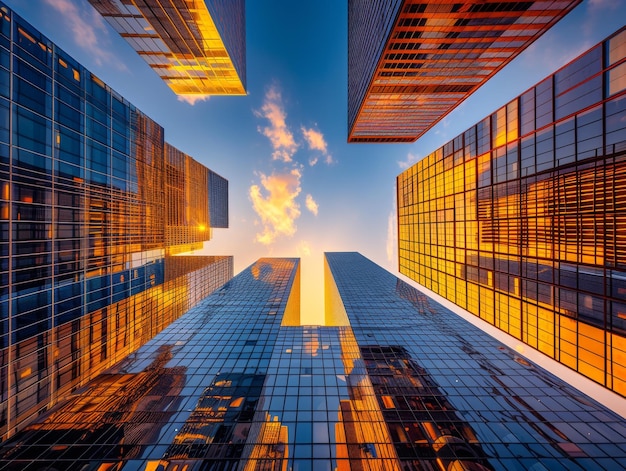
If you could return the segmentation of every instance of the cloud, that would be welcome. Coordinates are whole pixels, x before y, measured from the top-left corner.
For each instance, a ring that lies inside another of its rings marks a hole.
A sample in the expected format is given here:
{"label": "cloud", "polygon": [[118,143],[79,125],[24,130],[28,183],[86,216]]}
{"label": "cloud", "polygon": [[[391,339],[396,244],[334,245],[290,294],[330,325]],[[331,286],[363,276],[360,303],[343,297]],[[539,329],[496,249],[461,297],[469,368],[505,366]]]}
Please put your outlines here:
{"label": "cloud", "polygon": [[311,248],[310,244],[306,241],[302,240],[302,242],[301,240],[296,248],[296,255],[299,257],[307,257],[311,255]]}
{"label": "cloud", "polygon": [[397,213],[397,188],[394,183],[394,194],[392,202],[392,208],[388,216],[387,234],[386,243],[386,253],[388,262],[392,263],[397,262],[398,252],[398,229],[396,217]]}
{"label": "cloud", "polygon": [[270,121],[270,126],[264,127],[259,126],[258,131],[269,139],[274,151],[272,155],[273,160],[281,160],[285,162],[291,162],[293,156],[298,149],[298,145],[295,141],[293,134],[289,129],[286,123],[286,114],[283,107],[281,94],[275,87],[271,87],[266,93],[264,103],[260,111],[255,112],[256,116],[265,118]]}
{"label": "cloud", "polygon": [[401,169],[406,169],[410,167],[418,161],[420,157],[416,154],[408,153],[407,158],[403,161],[397,161],[398,165]]}
{"label": "cloud", "polygon": [[209,101],[210,97],[210,95],[177,95],[177,97],[178,101],[185,102],[191,105],[192,106],[196,104],[198,102],[204,102]]}
{"label": "cloud", "polygon": [[327,154],[327,144],[322,133],[312,128],[308,129],[301,125],[301,130],[304,137],[308,144],[310,150],[316,150],[320,151],[324,154]]}
{"label": "cloud", "polygon": [[305,203],[308,210],[316,216],[318,215],[318,211],[319,207],[317,203],[313,198],[311,194],[307,194]]}
{"label": "cloud", "polygon": [[88,9],[84,8],[86,3],[81,2],[79,7],[71,0],[43,0],[50,6],[62,14],[63,21],[66,23],[73,36],[75,43],[90,54],[94,59],[95,63],[100,66],[107,64],[114,65],[121,70],[126,70],[126,66],[113,54],[107,46],[107,41],[103,41],[103,37],[108,37],[108,31],[102,17],[96,10],[89,6]]}
{"label": "cloud", "polygon": [[293,236],[297,230],[295,221],[301,214],[296,198],[301,191],[300,181],[301,175],[300,170],[294,169],[286,173],[273,173],[269,176],[260,173],[261,185],[252,185],[249,190],[249,196],[253,204],[253,208],[261,220],[262,231],[256,234],[256,240],[265,245],[269,245],[280,235]]}
{"label": "cloud", "polygon": [[[301,131],[304,138],[308,145],[309,150],[317,151],[321,152],[325,159],[324,160],[328,165],[334,162],[333,158],[331,154],[329,154],[326,141],[323,134],[319,131],[313,128],[306,128],[305,126],[301,126]],[[318,161],[317,157],[309,158],[309,165],[314,166]]]}

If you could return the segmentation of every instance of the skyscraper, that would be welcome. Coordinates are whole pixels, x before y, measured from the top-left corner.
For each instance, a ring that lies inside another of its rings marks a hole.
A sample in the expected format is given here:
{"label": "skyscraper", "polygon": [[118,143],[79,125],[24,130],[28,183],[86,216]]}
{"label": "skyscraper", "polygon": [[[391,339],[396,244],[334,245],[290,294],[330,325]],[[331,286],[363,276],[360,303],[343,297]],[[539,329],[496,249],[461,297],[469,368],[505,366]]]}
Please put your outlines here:
{"label": "skyscraper", "polygon": [[623,28],[398,176],[399,271],[414,280],[520,340],[621,395],[626,394],[626,192],[626,32]]}
{"label": "skyscraper", "polygon": [[228,180],[209,169],[209,178],[208,182],[209,188],[209,200],[210,224],[212,228],[229,228],[229,215]]}
{"label": "skyscraper", "polygon": [[[62,469],[80,469],[87,464],[104,470],[108,464],[125,464],[143,469],[189,469],[209,462],[228,470],[238,463],[253,425],[263,426],[264,442],[280,458],[278,443],[285,438],[280,422],[265,418],[258,424],[253,419],[260,402],[263,385],[279,371],[271,362],[272,353],[279,342],[281,322],[290,319],[297,321],[299,313],[299,261],[295,259],[260,259],[186,313],[137,351],[93,381],[43,418],[17,435],[18,447],[9,446],[3,450],[4,464],[19,470],[28,461],[44,462]],[[69,446],[44,445],[60,439]]]}
{"label": "skyscraper", "polygon": [[545,469],[556,470],[623,469],[626,456],[626,429],[623,419],[512,351],[357,253],[330,253],[326,255],[326,299],[333,310],[328,316],[341,326],[293,326],[299,312],[299,262],[295,259],[260,259],[176,321],[132,355],[98,377],[0,447],[0,463],[9,470],[41,465],[64,469],[233,470],[333,470],[470,469],[478,471],[500,469]]}
{"label": "skyscraper", "polygon": [[348,142],[413,142],[423,134],[577,5],[581,0],[532,1],[518,2],[494,0],[483,1],[433,0],[394,0],[383,2],[364,0],[348,0]]}
{"label": "skyscraper", "polygon": [[[210,238],[208,197],[209,185],[208,169],[165,142],[163,129],[6,7],[0,4],[0,222],[0,436],[6,437],[108,367],[132,352],[197,302],[232,277],[232,257],[174,257],[176,253],[192,248]],[[219,206],[228,193],[217,191],[214,202]]]}
{"label": "skyscraper", "polygon": [[88,0],[94,7],[168,85],[177,95],[186,96],[221,95],[246,95],[245,0],[158,0],[154,1],[140,0]]}

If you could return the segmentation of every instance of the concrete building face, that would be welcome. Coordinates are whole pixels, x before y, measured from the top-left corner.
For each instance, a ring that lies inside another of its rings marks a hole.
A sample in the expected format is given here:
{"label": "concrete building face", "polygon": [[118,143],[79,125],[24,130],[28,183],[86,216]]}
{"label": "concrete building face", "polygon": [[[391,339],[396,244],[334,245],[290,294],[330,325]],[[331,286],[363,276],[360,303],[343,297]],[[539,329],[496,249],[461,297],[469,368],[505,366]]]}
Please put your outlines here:
{"label": "concrete building face", "polygon": [[[0,8],[0,232],[0,435],[6,436],[102,371],[140,346],[202,298],[232,277],[232,257],[172,257],[176,253],[202,243],[210,233],[207,186],[209,170],[164,142],[163,129],[2,4]],[[179,156],[178,160],[166,157],[166,149]],[[174,209],[183,206],[189,214],[177,214]],[[205,175],[198,183],[189,176]]]}
{"label": "concrete building face", "polygon": [[621,395],[626,395],[626,178],[626,30],[622,29],[399,175],[397,181],[400,272],[520,340]]}
{"label": "concrete building face", "polygon": [[92,5],[170,87],[174,93],[182,96],[225,95],[246,95],[245,0],[158,0],[154,1],[140,0],[89,0]]}
{"label": "concrete building face", "polygon": [[357,253],[326,254],[326,300],[332,308],[328,318],[341,326],[297,326],[299,310],[299,263],[297,259],[260,259],[136,351],[0,447],[0,462],[8,471],[41,464],[63,469],[231,470],[339,470],[470,469],[478,471],[502,469],[542,469],[559,470],[622,469],[626,453],[624,420],[520,356]]}
{"label": "concrete building face", "polygon": [[577,5],[581,0],[534,1],[518,2],[489,0],[485,2],[446,0],[425,1],[421,0],[386,1],[350,0],[348,6],[348,142],[413,142],[423,134]]}

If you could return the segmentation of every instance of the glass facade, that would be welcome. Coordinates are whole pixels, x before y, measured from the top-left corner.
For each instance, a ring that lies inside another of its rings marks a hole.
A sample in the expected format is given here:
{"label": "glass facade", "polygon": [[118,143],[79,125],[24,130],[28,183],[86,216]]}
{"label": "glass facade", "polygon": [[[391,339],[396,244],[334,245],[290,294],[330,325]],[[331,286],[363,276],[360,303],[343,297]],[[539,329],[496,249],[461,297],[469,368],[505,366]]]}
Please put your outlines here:
{"label": "glass facade", "polygon": [[[518,470],[539,469],[552,470],[623,469],[626,456],[624,420],[539,367],[531,363],[466,321],[357,253],[326,253],[326,302],[335,307],[330,317],[348,320],[356,343],[352,353],[354,372],[361,375],[358,381],[346,381],[355,388],[352,397],[371,401],[369,406],[380,411],[379,425],[385,428],[396,455],[386,463],[369,469],[421,470],[426,469]],[[381,444],[362,438],[358,456],[367,463],[385,456],[377,450]]]}
{"label": "glass facade", "polygon": [[[24,469],[27,464],[53,466],[60,469],[144,469],[148,470],[205,469],[211,463],[217,469],[234,469],[244,453],[247,438],[255,424],[264,385],[279,369],[272,364],[272,353],[280,341],[280,326],[284,318],[299,312],[299,261],[295,259],[260,259],[175,321],[142,347],[75,393],[0,448],[0,466],[4,469]],[[273,421],[264,428],[265,437],[274,436],[275,443],[267,443],[270,449],[281,439],[280,426]],[[279,433],[270,434],[276,424]]]}
{"label": "glass facade", "polygon": [[330,314],[344,325],[326,326],[295,326],[290,322],[299,312],[299,263],[297,259],[261,259],[231,280],[127,358],[93,380],[0,447],[0,466],[10,471],[49,466],[58,469],[97,469],[173,471],[236,470],[492,470],[548,469],[553,470],[622,469],[626,454],[626,427],[622,419],[518,355],[357,253],[326,254],[326,298],[336,311]]}
{"label": "glass facade", "polygon": [[421,0],[386,1],[350,0],[348,4],[348,142],[413,142],[422,135],[578,4],[581,0],[530,1],[522,2],[491,0],[481,2],[450,0],[425,1]]}
{"label": "glass facade", "polygon": [[626,192],[626,29],[622,29],[399,175],[397,179],[400,272],[538,350],[625,397],[626,393]]}
{"label": "glass facade", "polygon": [[208,188],[209,200],[210,224],[212,228],[229,228],[229,213],[228,180],[222,177],[213,171],[209,170]]}
{"label": "glass facade", "polygon": [[168,85],[177,95],[246,95],[245,0],[127,0],[88,0],[94,7]]}
{"label": "glass facade", "polygon": [[[0,436],[6,437],[103,370],[130,353],[187,310],[193,304],[232,277],[232,257],[173,257],[183,246],[201,242],[209,236],[208,170],[164,142],[163,129],[6,7],[0,3],[0,221]],[[193,229],[181,235],[178,227],[185,224]],[[179,206],[185,207],[185,215],[174,212]]]}
{"label": "glass facade", "polygon": [[[186,154],[165,142],[165,157],[164,161],[165,169],[165,192],[167,196],[165,208],[166,234],[165,233],[166,247],[178,246],[174,249],[187,251],[196,248],[202,248],[202,242],[210,240],[211,236],[210,212],[209,208],[211,202],[209,180],[211,171]],[[219,198],[229,196],[222,193],[214,201],[217,207],[220,203]]]}

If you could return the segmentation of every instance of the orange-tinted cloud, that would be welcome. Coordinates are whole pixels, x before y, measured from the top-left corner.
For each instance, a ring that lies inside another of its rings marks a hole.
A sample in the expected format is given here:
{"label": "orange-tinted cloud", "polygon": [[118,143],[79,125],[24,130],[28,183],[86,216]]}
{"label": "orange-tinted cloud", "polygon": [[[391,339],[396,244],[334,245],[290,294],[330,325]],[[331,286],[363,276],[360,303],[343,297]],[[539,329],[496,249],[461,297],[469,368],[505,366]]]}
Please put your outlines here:
{"label": "orange-tinted cloud", "polygon": [[[323,134],[319,131],[313,128],[307,128],[301,125],[301,131],[308,145],[309,150],[313,150],[321,152],[323,154],[325,162],[329,164],[333,163],[333,159],[332,155],[328,151],[328,147]],[[318,160],[316,156],[315,158],[309,159],[309,165],[314,166]]]}
{"label": "orange-tinted cloud", "polygon": [[317,216],[319,207],[317,203],[313,198],[311,194],[307,194],[306,197],[305,204],[308,210],[312,213]]}
{"label": "orange-tinted cloud", "polygon": [[312,128],[308,129],[301,125],[301,130],[309,146],[309,149],[314,150],[318,150],[325,154],[327,153],[327,144],[322,133]]}
{"label": "orange-tinted cloud", "polygon": [[125,66],[106,46],[102,40],[108,33],[103,19],[98,12],[85,2],[80,2],[80,7],[71,0],[44,0],[48,5],[61,13],[63,18],[72,34],[77,45],[88,52],[94,58],[95,62],[99,65],[107,64],[116,66],[119,70],[126,70]]}
{"label": "orange-tinted cloud", "polygon": [[266,93],[264,103],[260,111],[254,113],[259,117],[265,118],[270,121],[270,126],[258,128],[259,132],[264,135],[269,139],[273,149],[272,159],[287,162],[292,161],[292,157],[298,149],[298,145],[295,141],[293,134],[288,127],[286,123],[286,113],[283,106],[281,94],[275,87],[271,87]]}
{"label": "orange-tinted cloud", "polygon": [[311,254],[311,247],[309,242],[304,240],[300,241],[296,248],[296,255],[299,257],[309,257]]}
{"label": "orange-tinted cloud", "polygon": [[256,240],[264,245],[268,245],[281,235],[290,236],[294,235],[297,229],[294,221],[301,215],[299,204],[295,201],[301,190],[300,182],[301,174],[299,170],[294,169],[286,173],[273,173],[269,176],[260,173],[261,185],[252,185],[249,190],[249,196],[253,204],[253,208],[261,220],[262,231],[256,234]]}

